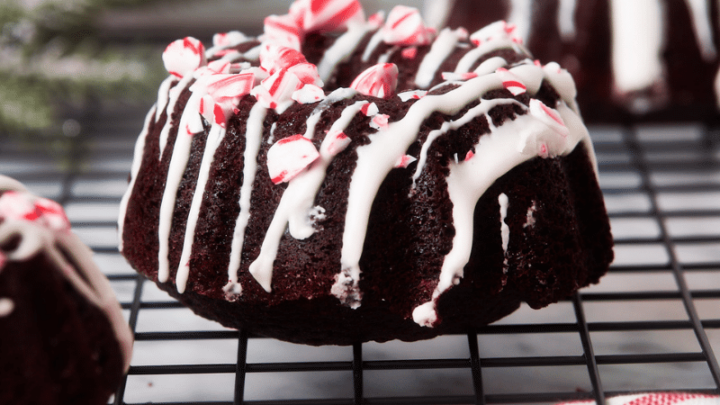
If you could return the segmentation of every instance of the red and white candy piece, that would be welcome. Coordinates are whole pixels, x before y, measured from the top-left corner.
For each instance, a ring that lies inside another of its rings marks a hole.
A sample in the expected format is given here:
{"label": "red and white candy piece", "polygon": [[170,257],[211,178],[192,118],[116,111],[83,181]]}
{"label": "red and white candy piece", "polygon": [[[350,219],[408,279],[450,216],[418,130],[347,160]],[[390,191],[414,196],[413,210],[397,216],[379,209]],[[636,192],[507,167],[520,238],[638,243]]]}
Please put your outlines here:
{"label": "red and white candy piece", "polygon": [[277,142],[268,150],[267,159],[267,165],[269,174],[272,182],[276,184],[289,181],[296,176],[319,157],[319,153],[311,141],[299,134],[286,138],[282,139]]}
{"label": "red and white candy piece", "polygon": [[43,198],[33,198],[29,193],[14,191],[7,191],[0,196],[0,218],[11,220],[20,220],[32,222],[56,231],[69,231],[70,227],[70,223],[62,207],[57,203],[51,200]]}
{"label": "red and white candy piece", "polygon": [[247,41],[247,37],[242,33],[238,31],[231,31],[224,33],[216,33],[213,37],[213,46],[216,47],[225,48],[235,46],[246,41]]}
{"label": "red and white candy piece", "polygon": [[230,104],[235,107],[243,96],[250,94],[254,83],[254,74],[250,72],[236,74],[219,74],[211,76],[206,87],[208,93],[217,103],[224,104]]}
{"label": "red and white candy piece", "polygon": [[408,59],[413,60],[417,55],[417,47],[415,46],[411,46],[413,47],[406,48],[401,51],[401,55],[404,59]]}
{"label": "red and white candy piece", "polygon": [[289,73],[296,75],[302,82],[306,84],[310,84],[314,85],[318,87],[323,87],[324,84],[320,78],[316,65],[308,63],[301,63],[293,66],[287,69]]}
{"label": "red and white candy piece", "polygon": [[283,109],[290,105],[293,101],[292,95],[299,90],[305,85],[296,75],[285,70],[281,70],[262,81],[260,85],[252,89],[251,94],[257,98],[263,107],[274,109]]}
{"label": "red and white candy piece", "polygon": [[510,91],[513,95],[517,96],[526,92],[526,87],[519,77],[510,71],[505,68],[498,68],[496,72],[502,81],[504,88]]}
{"label": "red and white candy piece", "polygon": [[477,46],[478,46],[488,41],[494,40],[507,39],[517,43],[522,43],[522,38],[516,34],[516,27],[514,24],[510,24],[505,21],[497,21],[477,31],[470,36],[470,41]]}
{"label": "red and white candy piece", "polygon": [[200,67],[206,65],[205,49],[202,43],[197,39],[190,37],[175,41],[168,45],[162,55],[163,62],[166,69],[169,73],[179,78],[181,78],[188,74],[193,72]]}
{"label": "red and white candy piece", "polygon": [[297,0],[291,5],[289,13],[295,20],[297,24],[305,33],[314,32],[329,32],[341,30],[347,27],[348,24],[354,22],[364,22],[365,19],[362,7],[357,0]]}
{"label": "red and white candy piece", "polygon": [[466,81],[474,78],[478,76],[478,74],[474,72],[459,73],[449,72],[443,72],[441,75],[444,81]]}
{"label": "red and white candy piece", "polygon": [[334,131],[326,135],[327,139],[323,141],[323,151],[333,157],[347,148],[351,142],[351,140],[344,132],[340,131]]}
{"label": "red and white candy piece", "polygon": [[302,30],[298,25],[296,19],[290,15],[270,15],[264,19],[264,34],[261,40],[265,43],[270,43],[291,48],[299,51],[304,38]]}
{"label": "red and white candy piece", "polygon": [[568,136],[569,131],[558,111],[545,105],[543,102],[537,99],[531,99],[530,101],[529,108],[530,114],[547,125],[564,138]]}
{"label": "red and white candy piece", "polygon": [[415,99],[417,100],[423,98],[426,94],[427,96],[427,91],[423,90],[410,90],[412,91],[408,91],[401,93],[399,93],[398,96],[401,100],[403,102],[405,102],[411,99]]}
{"label": "red and white candy piece", "polygon": [[261,63],[261,67],[271,75],[280,70],[287,69],[298,64],[307,64],[307,61],[303,54],[292,48],[280,45],[273,44],[269,44],[262,47],[259,58]]}
{"label": "red and white candy piece", "polygon": [[384,114],[378,114],[374,115],[370,123],[370,125],[372,128],[380,130],[388,128],[389,116],[390,115]]}
{"label": "red and white candy piece", "polygon": [[394,96],[395,90],[397,85],[398,69],[396,65],[391,63],[385,63],[383,64],[378,64],[367,69],[355,78],[350,87],[365,95],[388,99]]}
{"label": "red and white candy piece", "polygon": [[364,104],[361,108],[361,112],[366,116],[371,117],[376,115],[379,113],[379,109],[376,103],[372,102],[374,103],[368,103]]}
{"label": "red and white candy piece", "polygon": [[383,26],[385,21],[385,13],[382,9],[369,17],[368,18],[368,24],[372,26],[372,27],[379,28]]}
{"label": "red and white candy piece", "polygon": [[382,30],[384,42],[393,45],[407,46],[418,45],[426,45],[431,42],[434,30],[425,26],[420,13],[416,8],[399,5],[392,9]]}
{"label": "red and white candy piece", "polygon": [[396,168],[405,168],[410,164],[418,160],[414,157],[410,155],[403,155],[397,160],[394,166]]}
{"label": "red and white candy piece", "polygon": [[324,91],[320,87],[310,84],[305,84],[300,90],[296,90],[292,95],[292,99],[297,102],[301,104],[311,104],[325,99],[325,95]]}

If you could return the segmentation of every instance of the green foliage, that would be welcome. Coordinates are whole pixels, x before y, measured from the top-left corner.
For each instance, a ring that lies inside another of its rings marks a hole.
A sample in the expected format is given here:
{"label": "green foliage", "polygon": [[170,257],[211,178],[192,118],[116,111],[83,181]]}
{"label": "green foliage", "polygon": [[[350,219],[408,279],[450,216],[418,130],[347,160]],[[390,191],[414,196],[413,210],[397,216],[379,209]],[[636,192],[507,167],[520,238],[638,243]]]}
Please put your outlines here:
{"label": "green foliage", "polygon": [[96,99],[117,98],[139,100],[154,96],[157,84],[165,74],[156,49],[143,45],[114,44],[98,40],[97,28],[94,24],[100,14],[112,7],[147,4],[150,0],[0,0],[0,83],[0,134],[20,135],[24,137],[60,133],[59,110],[69,105],[82,107]]}

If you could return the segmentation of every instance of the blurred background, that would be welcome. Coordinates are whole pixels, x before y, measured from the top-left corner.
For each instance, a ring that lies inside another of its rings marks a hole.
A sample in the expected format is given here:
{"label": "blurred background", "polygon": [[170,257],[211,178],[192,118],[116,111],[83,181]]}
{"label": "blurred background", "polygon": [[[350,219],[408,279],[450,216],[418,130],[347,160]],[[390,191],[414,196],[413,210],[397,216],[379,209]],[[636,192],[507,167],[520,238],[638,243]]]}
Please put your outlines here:
{"label": "blurred background", "polygon": [[[191,35],[210,45],[213,33],[239,29],[249,35],[260,35],[265,15],[286,13],[291,0],[0,0],[0,172],[23,181],[34,193],[57,200],[65,207],[75,232],[93,249],[97,263],[109,278],[137,338],[130,375],[113,403],[242,403],[242,395],[253,404],[323,404],[552,403],[561,400],[597,398],[597,390],[607,394],[665,389],[720,393],[720,368],[715,353],[720,353],[720,125],[715,121],[673,123],[625,122],[590,126],[600,168],[600,178],[616,242],[616,261],[601,284],[582,291],[578,296],[536,312],[525,306],[512,315],[477,332],[477,346],[466,336],[449,336],[421,343],[369,343],[352,347],[307,347],[240,335],[194,315],[134,272],[117,251],[116,219],[120,199],[125,190],[135,142],[147,110],[157,98],[157,87],[167,74],[161,62],[161,51],[173,40]],[[363,0],[366,15],[393,7],[395,1]],[[421,9],[423,0],[401,2]],[[483,366],[471,370],[470,356]],[[674,4],[685,4],[686,0],[666,0]]]}

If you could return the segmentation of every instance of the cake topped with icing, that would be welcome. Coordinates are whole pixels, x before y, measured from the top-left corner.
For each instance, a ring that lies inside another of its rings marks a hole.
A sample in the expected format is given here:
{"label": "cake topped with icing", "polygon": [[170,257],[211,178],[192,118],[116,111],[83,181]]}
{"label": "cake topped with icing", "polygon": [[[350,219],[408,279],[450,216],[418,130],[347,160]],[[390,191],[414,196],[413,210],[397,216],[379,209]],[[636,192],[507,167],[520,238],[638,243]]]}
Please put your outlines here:
{"label": "cake topped with icing", "polygon": [[[500,21],[471,34],[462,28],[435,30],[424,24],[418,10],[401,6],[366,18],[358,1],[295,1],[286,15],[266,17],[264,34],[254,39],[237,32],[216,35],[210,50],[193,38],[174,41],[162,55],[170,76],[161,84],[156,105],[150,111],[137,142],[128,191],[122,201],[119,222],[121,250],[132,265],[200,314],[231,326],[246,327],[259,333],[307,343],[339,343],[396,338],[414,340],[489,322],[513,310],[523,299],[536,308],[565,297],[581,285],[597,281],[612,257],[609,228],[597,182],[592,146],[576,105],[574,81],[557,63],[542,64],[531,57],[510,24]],[[532,230],[542,224],[555,228],[547,219],[556,214],[570,222],[558,230],[578,251],[547,257],[560,241],[544,241],[553,232]],[[454,319],[466,311],[442,307],[455,293],[493,304],[464,320]],[[527,190],[522,197],[499,187],[507,182],[543,184],[553,178],[548,190]],[[333,318],[348,324],[297,332],[313,322],[331,325]],[[513,224],[519,210],[525,227]]]}
{"label": "cake topped with icing", "polygon": [[63,208],[54,201],[33,196],[18,181],[0,175],[0,331],[0,378],[3,382],[0,403],[104,403],[115,389],[123,373],[129,369],[133,339],[113,291],[107,279],[93,262],[92,251],[73,234]]}

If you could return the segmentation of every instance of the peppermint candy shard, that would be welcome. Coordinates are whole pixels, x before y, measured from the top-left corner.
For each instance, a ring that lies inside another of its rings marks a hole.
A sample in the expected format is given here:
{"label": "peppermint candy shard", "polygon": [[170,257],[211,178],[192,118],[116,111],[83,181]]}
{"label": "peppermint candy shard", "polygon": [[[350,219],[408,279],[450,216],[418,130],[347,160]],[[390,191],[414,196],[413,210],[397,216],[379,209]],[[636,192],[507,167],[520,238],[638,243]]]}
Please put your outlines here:
{"label": "peppermint candy shard", "polygon": [[412,47],[406,48],[401,51],[401,56],[405,59],[411,59],[409,60],[415,59],[415,58],[417,54],[417,47],[413,46]]}
{"label": "peppermint candy shard", "polygon": [[62,206],[56,202],[45,198],[39,198],[34,202],[35,209],[39,214],[46,226],[47,226],[51,229],[59,231],[70,231],[70,222]]}
{"label": "peppermint candy shard", "polygon": [[526,86],[517,75],[504,68],[498,68],[496,71],[503,83],[503,87],[511,92],[515,96],[522,94],[526,92]]}
{"label": "peppermint candy shard", "polygon": [[316,65],[308,63],[301,63],[293,66],[287,69],[287,71],[297,76],[302,82],[306,84],[310,84],[314,85],[318,87],[323,87],[323,83],[319,76]]}
{"label": "peppermint candy shard", "polygon": [[193,72],[200,67],[206,65],[205,49],[202,43],[197,39],[190,37],[175,41],[168,45],[162,55],[164,65],[167,71],[174,76],[181,78],[187,74]]}
{"label": "peppermint candy shard", "polygon": [[335,131],[335,132],[326,134],[330,140],[327,144],[326,152],[333,157],[347,148],[351,142],[351,140],[344,132],[340,131]]}
{"label": "peppermint candy shard", "polygon": [[250,72],[246,73],[219,75],[212,76],[213,81],[207,85],[208,94],[212,96],[216,103],[226,103],[237,104],[240,98],[251,93],[254,82],[254,74]]}
{"label": "peppermint candy shard", "polygon": [[405,102],[411,99],[420,99],[424,97],[427,93],[427,91],[423,90],[410,90],[412,91],[408,91],[401,93],[399,93],[398,96],[401,100],[403,102]]}
{"label": "peppermint candy shard", "polygon": [[372,121],[371,119],[370,125],[372,128],[380,130],[388,127],[389,115],[383,114],[378,114],[374,116],[373,115]]}
{"label": "peppermint candy shard", "polygon": [[55,231],[70,231],[70,223],[61,205],[51,200],[43,198],[34,199],[28,192],[6,191],[0,198],[0,218],[33,222],[39,225]]}
{"label": "peppermint candy shard", "polygon": [[475,156],[474,152],[471,150],[469,150],[466,155],[464,159],[464,161],[467,161],[471,159]]}
{"label": "peppermint candy shard", "polygon": [[325,95],[323,90],[319,87],[311,84],[305,84],[300,90],[296,90],[292,95],[292,99],[297,102],[301,104],[311,104],[325,99]]}
{"label": "peppermint candy shard", "polygon": [[389,14],[386,23],[382,29],[384,42],[391,45],[411,46],[412,45],[426,45],[430,43],[434,32],[433,30],[425,26],[420,13],[416,8],[399,5],[393,8]]}
{"label": "peppermint candy shard", "polygon": [[394,96],[395,90],[397,85],[398,69],[396,65],[391,63],[384,63],[375,65],[367,69],[355,78],[350,87],[365,95],[388,99]]}
{"label": "peppermint candy shard", "polygon": [[368,103],[364,104],[361,108],[361,112],[366,116],[371,117],[376,115],[379,113],[379,109],[377,105],[373,102],[374,103]]}
{"label": "peppermint candy shard", "polygon": [[253,88],[250,95],[255,96],[264,107],[274,109],[282,109],[292,104],[293,100],[292,96],[294,92],[301,89],[304,84],[296,75],[286,70],[280,70],[262,81],[260,85]]}
{"label": "peppermint candy shard", "polygon": [[547,125],[552,129],[563,137],[567,137],[569,135],[569,131],[558,111],[547,106],[541,101],[537,99],[531,99],[530,102],[529,110],[532,115]]}
{"label": "peppermint candy shard", "polygon": [[225,33],[216,33],[213,37],[213,46],[218,47],[225,48],[235,46],[248,40],[248,38],[242,33],[238,31],[230,31]]}
{"label": "peppermint candy shard", "polygon": [[284,182],[288,182],[294,178],[308,166],[318,159],[319,153],[311,141],[300,134],[297,134],[290,137],[282,139],[277,142],[268,150],[267,157],[267,164],[268,170],[271,180],[275,185]]}
{"label": "peppermint candy shard", "polygon": [[284,46],[300,51],[303,40],[303,33],[296,21],[291,15],[270,15],[264,19],[264,33],[262,41],[266,43],[270,43]]}
{"label": "peppermint candy shard", "polygon": [[298,25],[305,33],[316,32],[331,32],[341,30],[347,27],[348,24],[355,22],[364,22],[365,18],[361,5],[357,0],[297,0],[291,6],[289,12]]}
{"label": "peppermint candy shard", "polygon": [[505,21],[500,20],[488,25],[470,35],[470,41],[477,46],[489,41],[505,39],[517,43],[522,43],[522,38],[516,35],[516,26],[513,24],[509,24]]}
{"label": "peppermint candy shard", "polygon": [[379,28],[383,26],[385,21],[385,13],[382,9],[369,17],[368,18],[368,24],[372,26],[372,27]]}
{"label": "peppermint candy shard", "polygon": [[285,46],[274,44],[268,44],[262,47],[259,58],[261,63],[261,67],[271,75],[280,70],[287,69],[298,64],[307,64],[307,60],[303,54],[292,48]]}
{"label": "peppermint candy shard", "polygon": [[407,168],[409,164],[413,163],[417,160],[415,157],[408,155],[403,155],[397,160],[394,166],[396,168]]}

